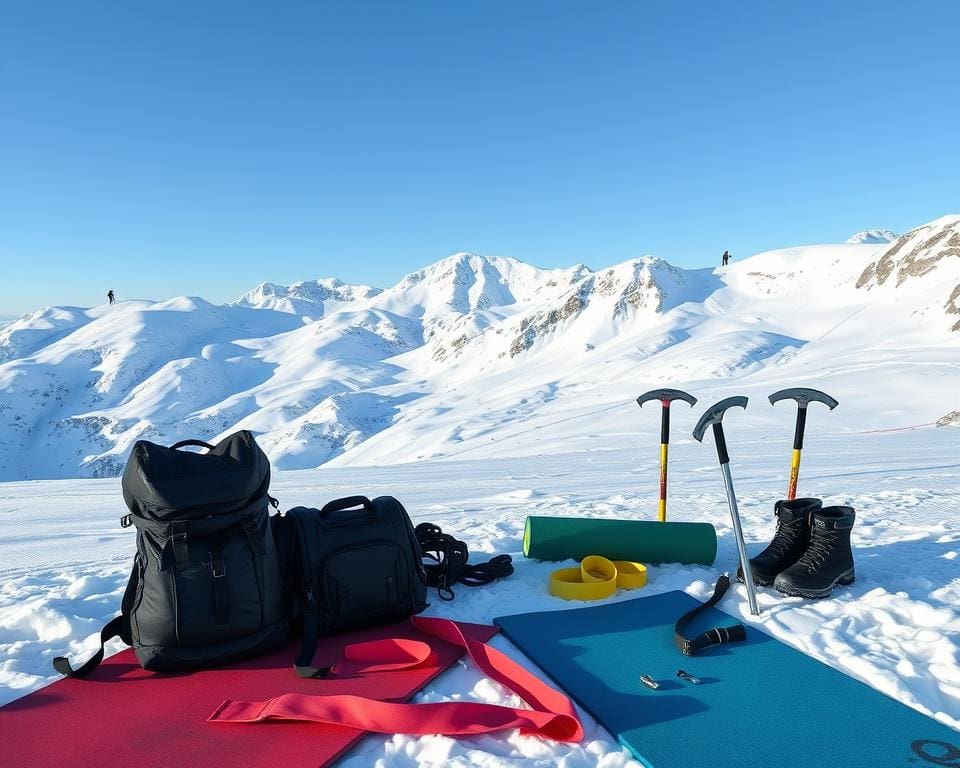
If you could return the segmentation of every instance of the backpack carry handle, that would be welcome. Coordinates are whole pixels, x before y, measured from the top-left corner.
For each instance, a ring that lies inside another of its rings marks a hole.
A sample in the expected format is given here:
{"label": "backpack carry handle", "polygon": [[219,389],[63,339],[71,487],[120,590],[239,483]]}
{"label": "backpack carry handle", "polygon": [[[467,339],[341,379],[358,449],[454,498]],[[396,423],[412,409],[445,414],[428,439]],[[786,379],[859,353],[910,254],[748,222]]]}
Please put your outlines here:
{"label": "backpack carry handle", "polygon": [[215,447],[203,441],[194,439],[184,439],[169,447],[174,450],[187,446],[192,446],[203,447],[210,451]]}
{"label": "backpack carry handle", "polygon": [[[361,506],[369,518],[374,519],[378,517],[370,500],[364,496],[350,496],[328,502],[319,512],[319,517],[329,521],[332,516],[338,512],[352,509]],[[352,516],[351,521],[355,520],[357,516]]]}

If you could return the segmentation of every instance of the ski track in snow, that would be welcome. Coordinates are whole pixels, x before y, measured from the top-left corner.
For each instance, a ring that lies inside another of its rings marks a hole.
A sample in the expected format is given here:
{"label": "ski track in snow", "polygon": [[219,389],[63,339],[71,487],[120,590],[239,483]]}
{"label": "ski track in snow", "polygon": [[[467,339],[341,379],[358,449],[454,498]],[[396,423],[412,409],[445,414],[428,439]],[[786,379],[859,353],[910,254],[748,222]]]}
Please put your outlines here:
{"label": "ski track in snow", "polygon": [[[742,585],[735,585],[721,603],[721,609],[960,731],[960,525],[960,434],[955,430],[929,429],[881,435],[820,436],[808,438],[800,478],[800,492],[855,507],[856,583],[819,602],[785,597],[770,589],[759,589],[760,617],[750,617]],[[482,623],[507,613],[580,607],[547,594],[547,576],[559,564],[530,561],[521,557],[523,521],[528,513],[653,519],[656,506],[656,445],[636,448],[476,461],[438,461],[373,468],[339,468],[275,473],[272,489],[284,508],[300,504],[319,506],[331,498],[357,493],[397,495],[416,522],[431,521],[468,542],[474,560],[501,551],[515,556],[516,574],[482,589],[457,588],[453,603],[434,601],[426,613]],[[49,662],[58,654],[85,657],[96,649],[99,629],[117,610],[134,551],[134,536],[118,527],[123,508],[118,479],[7,483],[0,486],[0,701],[8,702],[56,679]],[[471,738],[368,736],[342,760],[343,766],[541,766],[638,766],[605,730],[582,712],[587,735],[581,745],[557,744],[514,733]],[[685,441],[671,451],[669,520],[706,520],[718,527],[719,551],[715,567],[667,565],[650,568],[650,584],[640,592],[619,592],[615,601],[680,588],[705,601],[720,573],[736,569],[736,550],[713,448]],[[765,546],[773,529],[772,505],[785,486],[790,446],[768,441],[740,442],[733,427],[727,435],[748,549],[753,555]],[[421,691],[416,701],[469,700],[516,704],[518,700],[463,661]],[[493,644],[535,672],[537,668],[501,637]]]}

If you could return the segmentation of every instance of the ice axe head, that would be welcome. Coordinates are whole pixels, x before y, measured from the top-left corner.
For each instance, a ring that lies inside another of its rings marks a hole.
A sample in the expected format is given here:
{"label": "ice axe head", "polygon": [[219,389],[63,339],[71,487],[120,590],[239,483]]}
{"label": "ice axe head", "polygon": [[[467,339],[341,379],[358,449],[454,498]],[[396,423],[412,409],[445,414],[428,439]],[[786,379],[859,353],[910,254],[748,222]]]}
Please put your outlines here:
{"label": "ice axe head", "polygon": [[637,403],[642,407],[644,403],[653,400],[657,400],[662,404],[661,429],[661,444],[666,445],[669,441],[669,413],[671,402],[675,400],[681,400],[688,403],[692,407],[698,401],[692,395],[677,389],[662,388],[648,391],[637,398]]}
{"label": "ice axe head", "polygon": [[662,388],[648,391],[637,398],[637,403],[642,407],[644,403],[653,400],[659,400],[664,407],[668,407],[673,400],[682,400],[692,406],[696,405],[697,399],[688,393],[676,389]]}
{"label": "ice axe head", "polygon": [[798,408],[796,418],[790,476],[788,483],[787,497],[790,501],[795,498],[804,433],[808,403],[817,402],[825,404],[831,410],[838,405],[838,401],[821,391],[809,388],[789,388],[778,391],[768,397],[772,405],[782,400],[791,399],[796,400]]}
{"label": "ice axe head", "polygon": [[792,399],[796,401],[798,406],[795,429],[794,442],[794,450],[801,450],[803,446],[803,437],[804,433],[807,407],[811,402],[819,402],[828,406],[831,410],[838,405],[838,401],[823,392],[809,388],[789,388],[776,392],[768,397],[771,404],[787,399]]}
{"label": "ice axe head", "polygon": [[787,388],[774,393],[769,396],[769,400],[772,405],[782,400],[788,399],[792,399],[796,401],[799,409],[806,409],[809,403],[814,402],[819,402],[828,406],[831,411],[838,405],[838,401],[821,391],[810,388]]}
{"label": "ice axe head", "polygon": [[744,396],[735,396],[724,399],[718,402],[705,412],[699,420],[693,432],[693,436],[699,441],[702,442],[705,431],[708,426],[717,425],[721,424],[725,412],[732,406],[747,408],[748,398]]}
{"label": "ice axe head", "polygon": [[722,422],[725,412],[733,406],[747,408],[748,398],[744,396],[735,396],[721,400],[709,408],[700,418],[693,432],[695,439],[702,442],[706,428],[712,425],[715,438],[720,464],[728,464],[729,460],[722,428]]}

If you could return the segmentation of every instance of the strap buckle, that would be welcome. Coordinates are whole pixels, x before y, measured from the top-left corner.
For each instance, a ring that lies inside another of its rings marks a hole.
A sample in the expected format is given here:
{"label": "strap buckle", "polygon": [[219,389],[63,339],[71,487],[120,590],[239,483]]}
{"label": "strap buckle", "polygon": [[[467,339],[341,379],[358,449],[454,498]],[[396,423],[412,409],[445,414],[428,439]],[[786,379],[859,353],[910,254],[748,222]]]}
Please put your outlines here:
{"label": "strap buckle", "polygon": [[226,568],[224,559],[221,551],[211,551],[209,554],[209,562],[202,562],[203,565],[211,569],[211,572],[214,579],[218,579],[223,578],[226,574]]}
{"label": "strap buckle", "polygon": [[713,596],[706,602],[687,612],[677,620],[674,630],[674,637],[675,643],[682,653],[687,656],[694,656],[700,651],[713,646],[733,642],[738,642],[746,639],[746,631],[742,623],[735,624],[731,626],[715,627],[709,629],[692,639],[686,638],[681,631],[700,613],[716,604],[723,597],[730,585],[729,575],[724,574],[717,581]]}

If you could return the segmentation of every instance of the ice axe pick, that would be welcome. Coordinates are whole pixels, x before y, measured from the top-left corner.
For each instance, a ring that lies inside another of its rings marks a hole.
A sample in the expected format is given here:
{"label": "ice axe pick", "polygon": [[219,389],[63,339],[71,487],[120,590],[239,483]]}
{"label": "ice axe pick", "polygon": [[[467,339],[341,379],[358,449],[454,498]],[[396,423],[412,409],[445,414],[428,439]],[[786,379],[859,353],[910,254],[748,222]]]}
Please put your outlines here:
{"label": "ice axe pick", "polygon": [[746,409],[748,401],[747,397],[736,396],[721,400],[709,408],[700,418],[693,432],[694,439],[702,443],[706,427],[712,426],[736,541],[740,562],[744,577],[751,614],[759,615],[752,573],[746,550],[731,474],[729,468],[729,458],[722,425],[724,414],[730,408],[736,406]]}
{"label": "ice axe pick", "polygon": [[662,388],[648,391],[637,398],[638,406],[643,407],[644,403],[653,400],[659,400],[662,406],[661,415],[660,474],[658,519],[661,523],[666,521],[667,473],[669,434],[670,406],[673,400],[682,400],[693,407],[698,399],[687,393],[676,389]]}
{"label": "ice axe pick", "polygon": [[787,495],[787,500],[793,500],[796,496],[796,492],[806,419],[807,408],[810,402],[819,402],[828,406],[831,411],[838,405],[838,401],[821,391],[809,388],[787,388],[774,393],[769,396],[769,400],[772,405],[784,399],[795,399],[798,405],[790,473]]}

